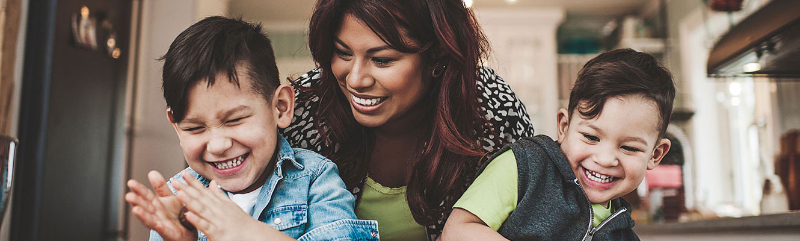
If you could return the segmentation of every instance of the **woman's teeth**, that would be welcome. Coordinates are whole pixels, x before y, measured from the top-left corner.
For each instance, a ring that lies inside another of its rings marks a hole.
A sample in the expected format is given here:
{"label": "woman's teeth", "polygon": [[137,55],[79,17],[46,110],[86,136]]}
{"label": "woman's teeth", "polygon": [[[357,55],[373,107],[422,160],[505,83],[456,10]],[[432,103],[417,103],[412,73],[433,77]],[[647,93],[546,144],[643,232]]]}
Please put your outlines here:
{"label": "woman's teeth", "polygon": [[354,101],[355,102],[364,106],[371,106],[379,104],[384,99],[380,98],[372,98],[368,99],[360,98],[354,95],[352,96]]}
{"label": "woman's teeth", "polygon": [[586,169],[584,169],[587,177],[592,180],[598,182],[604,183],[608,183],[613,181],[617,179],[618,178],[606,175],[605,175]]}
{"label": "woman's teeth", "polygon": [[241,164],[246,157],[248,155],[246,154],[238,157],[232,160],[225,162],[216,162],[212,163],[217,169],[221,169],[222,170],[232,168],[241,165]]}

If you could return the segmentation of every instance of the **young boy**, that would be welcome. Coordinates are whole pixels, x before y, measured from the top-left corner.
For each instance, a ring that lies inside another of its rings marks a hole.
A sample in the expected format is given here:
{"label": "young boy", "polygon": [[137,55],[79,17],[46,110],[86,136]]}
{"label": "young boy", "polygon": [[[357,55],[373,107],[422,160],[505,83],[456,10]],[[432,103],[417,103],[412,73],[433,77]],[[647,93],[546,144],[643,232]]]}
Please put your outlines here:
{"label": "young boy", "polygon": [[634,223],[630,216],[631,206],[621,197],[635,189],[641,182],[646,171],[655,167],[669,150],[671,143],[664,135],[670,119],[675,91],[671,75],[650,55],[627,49],[621,49],[604,53],[589,61],[582,69],[571,93],[568,109],[562,109],[557,113],[558,142],[544,135],[523,139],[503,148],[457,202],[444,230],[443,240],[619,240],[639,240],[632,229]]}
{"label": "young boy", "polygon": [[280,83],[270,41],[261,31],[261,27],[238,20],[219,17],[208,17],[189,27],[175,39],[164,57],[163,90],[167,105],[167,117],[178,135],[188,168],[171,179],[169,184],[157,171],[151,171],[147,176],[158,196],[143,185],[133,180],[127,182],[131,190],[124,198],[133,205],[132,212],[144,225],[152,229],[151,240],[326,240],[378,240],[376,221],[357,220],[353,210],[354,198],[346,189],[333,162],[311,151],[291,148],[286,140],[278,134],[278,129],[289,126],[293,115],[294,93],[290,85]]}

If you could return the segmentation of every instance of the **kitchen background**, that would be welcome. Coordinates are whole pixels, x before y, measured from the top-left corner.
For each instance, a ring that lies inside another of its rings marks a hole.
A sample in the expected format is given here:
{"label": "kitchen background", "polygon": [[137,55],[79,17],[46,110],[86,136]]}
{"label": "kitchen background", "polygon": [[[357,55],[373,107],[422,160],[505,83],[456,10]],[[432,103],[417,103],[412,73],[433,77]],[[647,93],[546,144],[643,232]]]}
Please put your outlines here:
{"label": "kitchen background", "polygon": [[[648,173],[644,184],[626,198],[636,206],[637,233],[645,240],[753,240],[800,240],[800,208],[800,15],[800,0],[464,0],[465,6],[473,8],[494,49],[485,64],[497,70],[525,104],[538,134],[555,135],[555,112],[566,105],[570,87],[583,63],[600,52],[616,48],[632,48],[656,55],[672,72],[679,90],[668,135],[675,144],[663,164]],[[261,23],[273,42],[281,77],[296,77],[315,67],[306,44],[307,24],[315,1],[239,0],[64,0],[58,1],[2,0],[0,66],[0,134],[19,139],[14,189],[0,229],[0,240],[146,240],[148,230],[139,224],[122,198],[125,179],[146,180],[146,172],[155,169],[169,176],[185,166],[175,134],[165,117],[161,86],[161,61],[157,61],[180,31],[207,15],[224,15]]]}

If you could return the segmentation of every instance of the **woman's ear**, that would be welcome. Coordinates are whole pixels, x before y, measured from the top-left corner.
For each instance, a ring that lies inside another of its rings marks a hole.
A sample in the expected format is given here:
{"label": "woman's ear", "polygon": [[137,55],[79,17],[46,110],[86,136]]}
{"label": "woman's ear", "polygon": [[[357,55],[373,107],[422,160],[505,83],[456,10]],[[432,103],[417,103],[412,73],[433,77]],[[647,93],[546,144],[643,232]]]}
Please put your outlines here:
{"label": "woman's ear", "polygon": [[562,143],[566,136],[567,130],[568,132],[569,122],[569,114],[567,110],[563,108],[558,111],[557,115],[558,143]]}
{"label": "woman's ear", "polygon": [[273,95],[272,102],[276,123],[279,128],[284,128],[288,127],[291,123],[293,116],[295,100],[295,96],[293,88],[288,84],[282,84],[277,87]]}
{"label": "woman's ear", "polygon": [[670,140],[666,138],[662,138],[656,145],[655,147],[651,158],[648,162],[647,167],[648,170],[651,170],[657,166],[668,152],[670,150],[671,146],[671,142]]}

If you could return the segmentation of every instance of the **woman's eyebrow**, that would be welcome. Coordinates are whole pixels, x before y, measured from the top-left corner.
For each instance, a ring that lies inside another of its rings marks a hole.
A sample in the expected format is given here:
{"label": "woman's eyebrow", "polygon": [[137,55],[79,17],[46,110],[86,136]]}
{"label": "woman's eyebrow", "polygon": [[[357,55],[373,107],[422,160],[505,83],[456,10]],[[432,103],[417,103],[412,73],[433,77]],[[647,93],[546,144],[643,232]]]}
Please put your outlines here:
{"label": "woman's eyebrow", "polygon": [[[381,45],[383,46],[374,47],[367,50],[367,53],[372,53],[384,50],[391,49],[393,49],[388,45]],[[339,44],[343,47],[347,49],[351,49],[350,47],[337,37],[334,41]]]}

